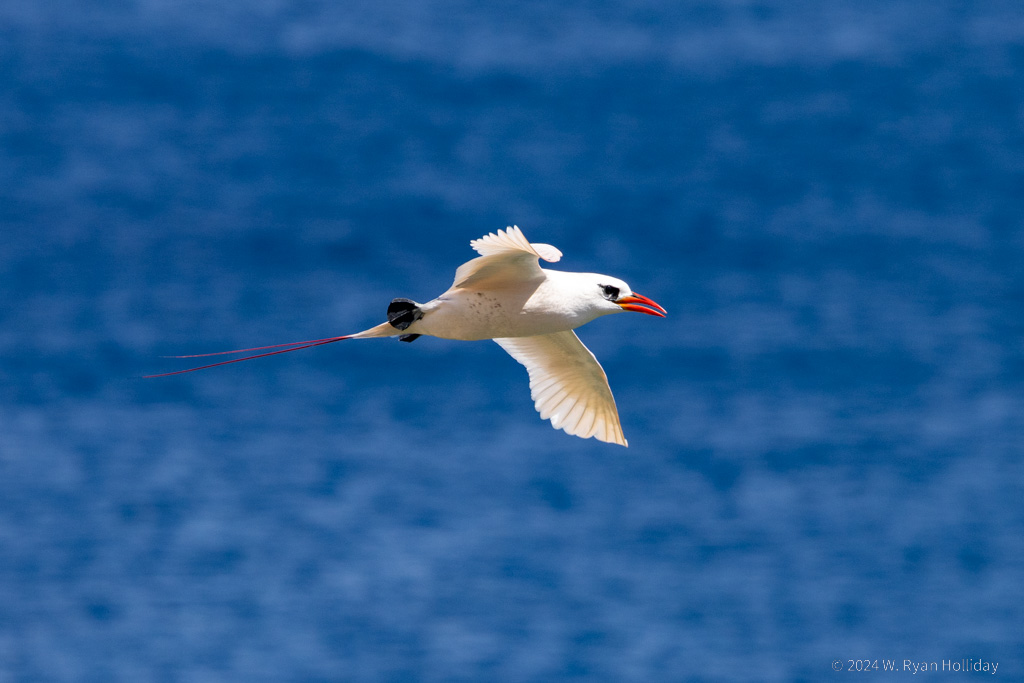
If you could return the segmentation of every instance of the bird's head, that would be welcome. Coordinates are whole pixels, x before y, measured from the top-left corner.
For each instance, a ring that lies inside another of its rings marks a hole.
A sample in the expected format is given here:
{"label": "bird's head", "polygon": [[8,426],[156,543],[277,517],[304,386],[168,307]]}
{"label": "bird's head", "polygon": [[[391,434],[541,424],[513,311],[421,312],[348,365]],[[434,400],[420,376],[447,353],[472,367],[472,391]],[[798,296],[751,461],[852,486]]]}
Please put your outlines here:
{"label": "bird's head", "polygon": [[604,275],[592,275],[588,297],[592,299],[594,305],[600,310],[601,314],[614,313],[625,311],[633,311],[665,318],[667,311],[653,300],[632,291],[628,284],[617,278]]}

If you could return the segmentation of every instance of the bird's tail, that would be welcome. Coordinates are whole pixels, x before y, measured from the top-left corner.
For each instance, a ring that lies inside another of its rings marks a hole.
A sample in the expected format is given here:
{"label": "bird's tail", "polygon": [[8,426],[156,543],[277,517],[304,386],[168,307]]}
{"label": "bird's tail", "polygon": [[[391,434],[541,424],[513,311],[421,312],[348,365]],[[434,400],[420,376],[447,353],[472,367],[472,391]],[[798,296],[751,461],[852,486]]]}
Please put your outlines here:
{"label": "bird's tail", "polygon": [[397,336],[402,335],[402,331],[396,328],[390,322],[385,322],[366,330],[346,336],[345,339],[354,339],[384,337]]}
{"label": "bird's tail", "polygon": [[423,314],[420,305],[410,299],[396,298],[389,305],[387,311],[388,321],[358,333],[350,335],[346,338],[365,338],[399,336],[403,341],[413,341],[409,337],[414,338],[421,335],[415,334],[406,334],[405,331],[415,322],[423,318]]}
{"label": "bird's tail", "polygon": [[390,304],[387,311],[388,321],[358,333],[328,338],[210,353],[178,356],[170,356],[179,359],[205,357],[270,350],[275,350],[172,372],[144,376],[150,378],[181,374],[273,355],[281,354],[350,339],[399,336],[402,341],[410,342],[421,335],[405,333],[406,329],[414,322],[422,318],[423,314],[416,302],[406,299],[395,298]]}
{"label": "bird's tail", "polygon": [[169,357],[179,359],[207,357],[221,355],[225,355],[270,349],[276,350],[176,371],[145,376],[143,378],[153,378],[181,374],[273,355],[281,354],[350,339],[396,336],[402,335],[402,332],[386,322],[376,326],[354,334],[307,341],[279,344],[218,352]]}

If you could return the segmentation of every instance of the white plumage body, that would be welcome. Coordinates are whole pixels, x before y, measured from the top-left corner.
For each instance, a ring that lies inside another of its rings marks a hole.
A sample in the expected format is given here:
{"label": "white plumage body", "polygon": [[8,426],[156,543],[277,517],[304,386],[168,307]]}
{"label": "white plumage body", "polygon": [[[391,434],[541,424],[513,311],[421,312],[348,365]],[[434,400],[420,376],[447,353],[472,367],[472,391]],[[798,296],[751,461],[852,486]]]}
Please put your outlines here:
{"label": "white plumage body", "polygon": [[588,285],[594,275],[539,269],[541,277],[524,282],[510,282],[498,288],[473,286],[452,288],[437,298],[422,305],[423,318],[410,326],[405,332],[466,341],[490,339],[497,337],[522,337],[540,335],[573,329],[589,322],[603,314],[590,307],[582,297],[567,296],[568,293],[582,288],[580,276],[589,276]]}

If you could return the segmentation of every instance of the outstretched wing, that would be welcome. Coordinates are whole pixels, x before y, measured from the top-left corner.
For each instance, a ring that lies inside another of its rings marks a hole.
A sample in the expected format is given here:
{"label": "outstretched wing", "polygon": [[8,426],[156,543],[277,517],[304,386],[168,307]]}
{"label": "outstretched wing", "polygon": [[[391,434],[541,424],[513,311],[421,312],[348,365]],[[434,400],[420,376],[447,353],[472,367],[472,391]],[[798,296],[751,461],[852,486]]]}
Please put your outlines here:
{"label": "outstretched wing", "polygon": [[562,255],[558,249],[550,245],[540,243],[530,244],[517,226],[512,226],[472,241],[470,245],[481,255],[457,268],[453,288],[497,288],[504,285],[526,282],[543,276],[538,263],[538,259],[554,262],[558,261]]}
{"label": "outstretched wing", "polygon": [[617,410],[605,373],[592,353],[586,348],[572,330],[545,335],[493,339],[512,357],[527,368],[530,381],[531,395],[542,419],[550,419],[553,427],[583,438],[594,437],[601,441],[627,446],[621,427]]}

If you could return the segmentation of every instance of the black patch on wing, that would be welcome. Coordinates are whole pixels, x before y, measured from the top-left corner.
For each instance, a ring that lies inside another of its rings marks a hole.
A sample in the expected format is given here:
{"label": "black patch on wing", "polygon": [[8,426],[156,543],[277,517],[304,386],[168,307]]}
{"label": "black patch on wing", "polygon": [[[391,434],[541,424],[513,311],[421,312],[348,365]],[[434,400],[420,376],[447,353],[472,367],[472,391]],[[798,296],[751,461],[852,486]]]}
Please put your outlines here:
{"label": "black patch on wing", "polygon": [[421,336],[420,334],[405,334],[399,336],[399,340],[403,342],[412,342]]}
{"label": "black patch on wing", "polygon": [[397,329],[401,330],[405,330],[414,322],[422,318],[423,314],[419,307],[415,302],[408,299],[400,298],[395,298],[389,305],[387,311],[388,322]]}

